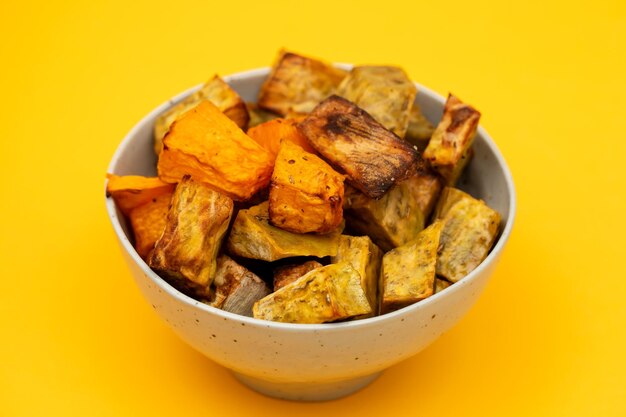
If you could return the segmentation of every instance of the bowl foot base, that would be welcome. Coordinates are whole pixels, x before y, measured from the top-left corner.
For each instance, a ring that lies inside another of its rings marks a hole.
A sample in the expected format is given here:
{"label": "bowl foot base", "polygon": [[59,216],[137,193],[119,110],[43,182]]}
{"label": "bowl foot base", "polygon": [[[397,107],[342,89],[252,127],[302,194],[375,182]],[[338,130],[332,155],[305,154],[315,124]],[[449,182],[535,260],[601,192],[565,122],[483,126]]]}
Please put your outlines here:
{"label": "bowl foot base", "polygon": [[329,382],[291,383],[284,383],[265,380],[234,372],[232,372],[236,379],[248,387],[262,394],[277,398],[294,401],[329,401],[347,396],[363,388],[375,380],[383,372],[378,372],[373,374],[355,378]]}

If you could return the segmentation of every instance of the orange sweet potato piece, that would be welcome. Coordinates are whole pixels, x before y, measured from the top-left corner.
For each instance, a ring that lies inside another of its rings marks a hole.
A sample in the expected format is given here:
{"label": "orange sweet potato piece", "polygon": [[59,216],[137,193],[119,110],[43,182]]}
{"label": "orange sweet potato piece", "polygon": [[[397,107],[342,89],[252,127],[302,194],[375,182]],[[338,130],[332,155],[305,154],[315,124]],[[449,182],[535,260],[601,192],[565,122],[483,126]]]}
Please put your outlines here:
{"label": "orange sweet potato piece", "polygon": [[135,248],[142,259],[147,260],[156,242],[160,237],[164,230],[166,225],[169,206],[173,192],[160,195],[154,198],[150,201],[131,210],[128,216],[135,236]]}
{"label": "orange sweet potato piece", "polygon": [[271,180],[269,196],[269,210],[270,222],[275,226],[294,233],[325,233],[333,231],[342,223],[343,214],[344,176],[336,172],[325,162],[315,155],[304,151],[301,147],[288,141],[283,141],[279,150]]}
{"label": "orange sweet potato piece", "polygon": [[164,139],[164,148],[160,155],[157,167],[159,176],[164,181],[170,183],[178,182],[186,175],[190,175],[196,180],[238,201],[244,201],[269,184],[273,166],[272,155],[246,134],[211,102],[205,100],[173,123]]}
{"label": "orange sweet potato piece", "polygon": [[304,118],[293,118],[287,119],[281,118],[277,118],[258,125],[248,130],[247,134],[275,157],[278,153],[281,140],[287,140],[300,146],[307,152],[316,154],[316,152],[309,143],[305,136],[299,131],[297,124]]}
{"label": "orange sweet potato piece", "polygon": [[148,177],[131,175],[125,176],[120,176],[113,174],[107,174],[108,181],[106,189],[107,193],[113,198],[118,207],[124,215],[128,216],[133,209],[145,204],[162,195],[172,195],[175,185],[164,182],[156,177]]}

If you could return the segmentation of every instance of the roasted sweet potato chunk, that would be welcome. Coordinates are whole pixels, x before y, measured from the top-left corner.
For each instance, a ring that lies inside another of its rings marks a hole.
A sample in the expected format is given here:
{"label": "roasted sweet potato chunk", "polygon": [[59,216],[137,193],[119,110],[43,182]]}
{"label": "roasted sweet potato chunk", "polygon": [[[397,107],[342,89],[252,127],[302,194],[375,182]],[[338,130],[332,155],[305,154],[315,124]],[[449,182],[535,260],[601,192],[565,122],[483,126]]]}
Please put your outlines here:
{"label": "roasted sweet potato chunk", "polygon": [[308,261],[301,264],[283,265],[275,268],[273,278],[273,287],[275,291],[291,283],[312,270],[322,267],[323,265],[316,261]]}
{"label": "roasted sweet potato chunk", "polygon": [[290,119],[278,118],[266,122],[248,130],[247,134],[269,152],[275,158],[279,150],[281,141],[285,140],[296,144],[302,148],[307,152],[312,153],[317,153],[311,146],[306,138],[299,130],[297,125],[301,119],[297,118]]}
{"label": "roasted sweet potato chunk", "polygon": [[128,216],[133,209],[145,204],[162,195],[170,195],[174,192],[175,185],[166,183],[155,177],[146,177],[133,175],[121,176],[113,174],[107,174],[108,180],[106,190],[108,194],[113,198],[117,206],[124,215]]}
{"label": "roasted sweet potato chunk", "polygon": [[275,165],[270,184],[269,201],[269,217],[272,224],[283,229],[296,233],[327,233],[333,231],[341,224],[343,217],[344,176],[337,173],[325,162],[315,155],[304,151],[301,147],[288,141],[282,141]]}
{"label": "roasted sweet potato chunk", "polygon": [[222,79],[217,74],[212,78],[206,82],[202,88],[184,99],[183,101],[166,111],[156,119],[154,129],[154,147],[157,155],[162,151],[162,140],[167,133],[172,123],[183,114],[195,107],[203,100],[209,100],[220,110],[243,130],[247,129],[250,117],[245,103],[237,93]]}
{"label": "roasted sweet potato chunk", "polygon": [[366,112],[347,100],[334,95],[320,103],[314,110],[300,125],[301,130],[318,153],[334,167],[338,172],[346,174],[348,183],[371,198],[380,198],[393,184],[406,178],[415,172],[420,156],[413,146],[386,129]]}
{"label": "roasted sweet potato chunk", "polygon": [[435,212],[435,217],[441,220],[444,225],[441,238],[441,244],[437,260],[437,274],[454,283],[459,281],[478,266],[487,256],[497,237],[501,219],[499,213],[487,206],[485,202],[477,199],[457,189],[445,187]]}
{"label": "roasted sweet potato chunk", "polygon": [[273,165],[272,157],[266,150],[245,134],[237,125],[209,101],[205,100],[174,122],[164,140],[164,148],[159,157],[158,166],[159,177],[164,181],[172,183],[180,181],[184,175],[191,175],[195,181],[204,183],[223,194],[239,201],[248,199],[258,191],[268,185]]}
{"label": "roasted sweet potato chunk", "polygon": [[451,283],[443,279],[437,278],[435,279],[435,283],[434,292],[435,294],[442,291],[451,285],[453,285]]}
{"label": "roasted sweet potato chunk", "polygon": [[406,133],[404,137],[405,139],[417,147],[420,152],[423,152],[426,148],[435,128],[432,124],[423,114],[419,106],[414,103],[409,114],[409,121]]}
{"label": "roasted sweet potato chunk", "polygon": [[204,298],[208,296],[209,288],[215,276],[217,254],[228,227],[234,205],[231,199],[208,187],[185,176],[177,186],[172,199],[163,235],[157,242],[148,262],[149,266],[180,290]]}
{"label": "roasted sweet potato chunk", "polygon": [[211,299],[210,305],[232,313],[252,317],[252,308],[255,302],[268,295],[270,290],[265,282],[253,273],[244,267],[238,264],[226,255],[220,255],[217,259],[217,264],[214,282],[215,291]]}
{"label": "roasted sweet potato chunk", "polygon": [[169,206],[174,191],[170,193],[159,195],[148,202],[131,210],[128,216],[132,227],[135,240],[135,248],[142,259],[147,260],[155,244],[162,234],[165,228]]}
{"label": "roasted sweet potato chunk", "polygon": [[433,295],[435,280],[435,271],[437,259],[437,249],[439,245],[441,232],[444,226],[442,222],[437,221],[422,231],[414,241],[386,253],[383,258],[382,265],[382,283],[381,314],[396,310],[405,307]]}
{"label": "roasted sweet potato chunk", "polygon": [[360,316],[357,318],[363,318],[375,315],[378,311],[378,297],[379,275],[383,253],[367,236],[357,237],[341,235],[341,238],[337,255],[331,258],[332,263],[348,262],[359,272],[361,279],[361,285],[365,292],[372,311],[367,316]]}
{"label": "roasted sweet potato chunk", "polygon": [[258,98],[258,106],[284,116],[292,112],[301,113],[308,113],[320,102],[329,96],[339,84],[345,76],[346,72],[321,61],[286,51],[281,51],[278,58],[266,80],[260,90]]}
{"label": "roasted sweet potato chunk", "polygon": [[340,236],[343,229],[343,224],[338,227],[336,231],[325,235],[303,234],[292,233],[269,224],[268,201],[248,209],[240,210],[232,226],[227,243],[228,250],[231,254],[242,257],[267,261],[273,261],[284,258],[303,256],[323,257],[336,255]]}
{"label": "roasted sweet potato chunk", "polygon": [[368,235],[382,250],[386,251],[414,240],[424,227],[442,188],[438,176],[429,171],[421,171],[395,185],[384,195],[378,199],[370,198],[356,190],[347,187],[344,206],[346,218],[351,229],[356,232]]}
{"label": "roasted sweet potato chunk", "polygon": [[473,142],[481,114],[471,106],[463,103],[456,97],[450,94],[446,102],[442,119],[435,130],[423,154],[424,158],[430,162],[431,166],[439,172],[446,181],[447,185],[453,185],[462,172],[456,165],[467,163],[467,158],[471,156],[467,153]]}
{"label": "roasted sweet potato chunk", "polygon": [[316,269],[257,302],[254,306],[253,310],[255,318],[274,321],[293,323],[319,323],[330,322],[370,313],[371,308],[361,284],[360,274],[347,262],[343,262]]}
{"label": "roasted sweet potato chunk", "polygon": [[348,76],[344,78],[337,90],[337,94],[352,102],[365,111],[386,128],[400,137],[404,137],[409,121],[409,116],[417,91],[415,84],[410,80],[401,68],[393,66],[357,66],[352,69]]}

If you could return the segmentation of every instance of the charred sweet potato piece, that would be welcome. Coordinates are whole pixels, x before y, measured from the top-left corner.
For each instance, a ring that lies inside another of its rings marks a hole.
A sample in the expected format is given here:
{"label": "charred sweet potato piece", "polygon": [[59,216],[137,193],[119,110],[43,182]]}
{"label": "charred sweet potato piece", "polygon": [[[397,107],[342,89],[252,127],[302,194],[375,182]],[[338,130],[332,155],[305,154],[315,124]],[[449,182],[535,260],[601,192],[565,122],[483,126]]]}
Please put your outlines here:
{"label": "charred sweet potato piece", "polygon": [[286,51],[281,51],[269,75],[260,90],[257,102],[259,107],[279,114],[284,116],[291,112],[308,113],[320,102],[331,94],[345,76],[346,72],[321,61]]}
{"label": "charred sweet potato piece", "polygon": [[171,201],[164,232],[156,243],[148,262],[149,266],[179,290],[201,297],[208,296],[209,288],[215,276],[217,254],[227,230],[234,206],[231,199],[208,187],[185,176],[177,186]]}
{"label": "charred sweet potato piece", "polygon": [[293,323],[319,323],[330,322],[370,313],[371,308],[361,284],[360,274],[347,262],[343,262],[316,269],[310,272],[257,302],[253,308],[254,317],[265,320]]}
{"label": "charred sweet potato piece", "polygon": [[250,117],[245,103],[237,93],[221,78],[216,74],[213,78],[206,82],[202,88],[184,99],[183,101],[166,111],[156,119],[154,129],[154,148],[157,155],[162,151],[162,140],[167,133],[172,123],[183,114],[196,106],[203,100],[209,100],[244,131],[247,129]]}
{"label": "charred sweet potato piece", "polygon": [[316,261],[308,261],[301,264],[283,265],[274,269],[273,282],[273,289],[276,291],[281,288],[296,280],[307,273],[324,265]]}
{"label": "charred sweet potato piece", "polygon": [[423,152],[427,146],[430,139],[435,129],[431,122],[423,115],[419,106],[414,103],[409,114],[409,121],[406,133],[404,137],[405,139],[417,147],[420,152]]}
{"label": "charred sweet potato piece", "polygon": [[323,257],[336,255],[340,236],[343,229],[343,223],[333,232],[325,235],[303,234],[292,233],[269,224],[268,201],[248,209],[240,210],[232,226],[227,243],[228,253],[245,258],[273,261],[284,258],[303,256]]}
{"label": "charred sweet potato piece", "polygon": [[443,176],[448,185],[452,185],[460,175],[461,171],[456,165],[467,163],[468,152],[473,142],[481,114],[471,106],[464,103],[450,93],[446,102],[442,119],[435,130],[422,156]]}
{"label": "charred sweet potato piece", "polygon": [[459,281],[478,266],[487,256],[497,237],[501,219],[499,213],[487,206],[485,202],[477,199],[457,189],[446,187],[435,210],[435,217],[441,220],[444,225],[441,238],[441,243],[437,260],[437,274],[454,283]]}
{"label": "charred sweet potato piece", "polygon": [[344,177],[336,172],[325,162],[315,155],[304,151],[301,147],[288,141],[282,141],[270,183],[269,202],[269,217],[272,224],[285,230],[297,233],[327,233],[336,229],[341,223],[343,219],[343,213]]}
{"label": "charred sweet potato piece", "polygon": [[132,227],[135,240],[135,248],[142,259],[147,260],[155,244],[163,232],[165,228],[169,206],[173,194],[173,190],[172,192],[155,197],[150,201],[131,210],[128,216]]}
{"label": "charred sweet potato piece", "polygon": [[252,317],[252,308],[255,302],[268,295],[270,290],[265,282],[253,273],[244,267],[238,264],[226,255],[220,255],[217,259],[217,264],[214,282],[215,289],[209,305],[229,312],[246,316]]}
{"label": "charred sweet potato piece", "polygon": [[334,95],[319,104],[309,116],[299,126],[315,150],[339,172],[346,174],[348,183],[371,198],[380,198],[393,184],[406,178],[415,172],[419,159],[419,154],[413,146],[386,129],[366,112],[344,98]]}
{"label": "charred sweet potato piece", "polygon": [[132,209],[145,204],[162,195],[170,195],[174,192],[175,185],[164,182],[156,177],[147,177],[131,175],[124,176],[120,176],[113,174],[107,174],[108,181],[106,188],[107,194],[113,198],[117,206],[124,215],[128,216]]}
{"label": "charred sweet potato piece", "polygon": [[400,137],[404,137],[409,121],[409,116],[417,91],[415,84],[410,80],[402,68],[391,66],[356,66],[343,80],[337,90],[337,94],[352,102],[365,111],[386,128]]}
{"label": "charred sweet potato piece", "polygon": [[405,307],[433,295],[435,280],[435,271],[437,259],[437,249],[439,245],[441,232],[444,226],[442,222],[437,221],[422,231],[414,241],[386,253],[383,258],[382,265],[382,281],[381,314],[396,310]]}
{"label": "charred sweet potato piece", "polygon": [[191,175],[195,181],[201,182],[227,196],[239,201],[247,200],[259,190],[268,185],[273,166],[272,157],[266,150],[249,137],[230,119],[209,101],[205,100],[174,122],[164,140],[164,148],[159,157],[157,169],[160,177],[163,181],[172,183],[180,181],[184,175]]}
{"label": "charred sweet potato piece", "polygon": [[367,236],[357,237],[342,235],[341,238],[337,255],[331,258],[332,263],[348,262],[359,272],[361,279],[361,285],[365,292],[372,311],[367,316],[360,316],[357,318],[365,318],[375,315],[378,311],[378,297],[379,275],[383,253]]}
{"label": "charred sweet potato piece", "polygon": [[277,118],[258,125],[248,130],[247,134],[270,153],[275,158],[279,150],[281,141],[285,140],[296,144],[309,153],[317,153],[311,146],[306,138],[299,130],[297,125],[301,119],[299,118],[286,119],[282,118]]}

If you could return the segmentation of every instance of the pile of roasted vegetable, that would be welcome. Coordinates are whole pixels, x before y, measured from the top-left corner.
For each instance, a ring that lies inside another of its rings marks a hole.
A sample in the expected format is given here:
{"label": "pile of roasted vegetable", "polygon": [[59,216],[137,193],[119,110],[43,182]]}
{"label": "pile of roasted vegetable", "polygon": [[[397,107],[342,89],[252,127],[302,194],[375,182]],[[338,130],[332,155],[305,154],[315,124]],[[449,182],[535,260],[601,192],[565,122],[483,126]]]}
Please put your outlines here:
{"label": "pile of roasted vegetable", "polygon": [[440,123],[434,128],[413,102],[418,91],[401,68],[388,66],[357,66],[347,72],[318,60],[282,51],[260,90],[256,104],[247,103],[218,76],[157,119],[154,130],[158,177],[108,175],[107,192],[131,223],[136,251],[154,271],[179,290],[216,308],[261,319],[297,323],[318,323],[365,318],[399,309],[424,299],[465,277],[486,257],[498,235],[501,216],[483,202],[453,187],[472,156],[472,145],[481,113],[450,94]]}

